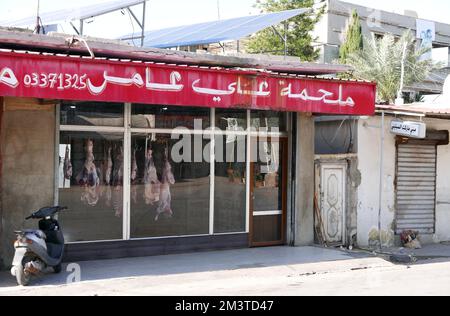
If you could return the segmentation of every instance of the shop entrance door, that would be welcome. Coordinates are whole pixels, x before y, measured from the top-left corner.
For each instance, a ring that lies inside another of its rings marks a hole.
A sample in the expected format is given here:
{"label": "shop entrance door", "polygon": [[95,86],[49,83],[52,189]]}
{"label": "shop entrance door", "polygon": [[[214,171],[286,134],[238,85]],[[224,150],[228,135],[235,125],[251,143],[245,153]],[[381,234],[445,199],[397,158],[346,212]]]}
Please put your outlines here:
{"label": "shop entrance door", "polygon": [[288,147],[287,138],[253,139],[252,144],[252,149],[250,194],[250,246],[257,247],[281,245],[285,244],[286,236],[287,182],[287,155]]}

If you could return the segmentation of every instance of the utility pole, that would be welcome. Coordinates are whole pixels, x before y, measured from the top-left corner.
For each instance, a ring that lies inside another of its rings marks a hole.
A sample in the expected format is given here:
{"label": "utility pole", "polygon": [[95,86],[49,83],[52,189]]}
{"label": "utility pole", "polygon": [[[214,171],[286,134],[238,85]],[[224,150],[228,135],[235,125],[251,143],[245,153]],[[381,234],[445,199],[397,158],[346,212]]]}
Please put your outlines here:
{"label": "utility pole", "polygon": [[40,28],[41,30],[40,21],[40,0],[37,0],[37,6],[36,23],[35,32],[36,34],[40,34]]}
{"label": "utility pole", "polygon": [[217,6],[218,20],[221,20],[220,7],[220,0],[217,0]]}
{"label": "utility pole", "polygon": [[381,220],[382,212],[383,194],[384,172],[384,154],[385,132],[385,113],[386,112],[382,111],[381,125],[381,129],[380,134],[381,132],[380,147],[380,168],[379,191],[379,199],[378,222],[378,227],[379,247],[381,253],[383,249],[382,230],[382,218]]}
{"label": "utility pole", "polygon": [[400,86],[399,90],[397,94],[397,99],[395,100],[395,104],[398,105],[402,105],[404,104],[403,93],[405,72],[405,67],[408,44],[407,41],[405,41],[403,51],[401,65],[401,73]]}
{"label": "utility pole", "polygon": [[144,47],[145,39],[145,28],[146,10],[146,1],[144,1],[143,4],[143,10],[142,23],[141,28],[142,26],[141,39],[141,47]]}
{"label": "utility pole", "polygon": [[284,43],[284,60],[286,60],[288,55],[288,23],[289,22],[285,21],[284,26],[284,35],[283,39]]}

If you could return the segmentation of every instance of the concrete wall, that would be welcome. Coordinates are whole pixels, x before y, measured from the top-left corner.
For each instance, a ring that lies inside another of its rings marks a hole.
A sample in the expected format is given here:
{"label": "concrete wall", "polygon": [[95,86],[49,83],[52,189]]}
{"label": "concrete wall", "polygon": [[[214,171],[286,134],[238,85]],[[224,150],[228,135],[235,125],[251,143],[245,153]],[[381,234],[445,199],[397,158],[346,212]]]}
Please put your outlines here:
{"label": "concrete wall", "polygon": [[[408,30],[416,31],[416,17],[409,16],[401,14],[384,11],[336,0],[328,0],[329,2],[327,14],[329,15],[328,19],[329,23],[328,28],[328,43],[333,44],[339,44],[342,39],[351,11],[356,9],[362,21],[363,34],[369,35],[373,32],[380,34],[390,33],[399,36]],[[450,24],[436,22],[436,36],[435,45],[450,46]],[[420,12],[418,12],[419,16],[420,19]]]}
{"label": "concrete wall", "polygon": [[27,99],[5,98],[5,111],[3,115],[3,123],[1,129],[1,149],[3,156],[3,166],[1,182],[3,190],[1,196],[3,211],[1,237],[2,259],[5,266],[10,265],[14,250],[11,243],[15,239],[14,231],[23,228],[37,228],[37,221],[24,221],[26,216],[30,214],[32,210],[53,204],[54,194],[54,161],[55,139],[55,105],[41,105],[35,100]]}
{"label": "concrete wall", "polygon": [[358,210],[358,189],[361,184],[361,174],[358,168],[358,159],[353,157],[347,159],[348,163],[347,182],[347,196],[346,229],[347,229],[346,234],[347,240],[346,242],[348,246],[357,246],[358,242],[357,240]]}
{"label": "concrete wall", "polygon": [[[372,33],[383,34],[392,34],[399,36],[408,30],[416,31],[416,18],[414,17],[370,8],[341,1],[335,0],[327,0],[327,10],[321,21],[316,26],[314,35],[319,37],[318,42],[328,44],[322,47],[324,54],[321,58],[323,62],[331,62],[337,58],[339,52],[334,45],[341,45],[343,39],[350,15],[353,9],[356,9],[361,19],[362,28],[364,36],[371,36]],[[450,24],[436,23],[436,40],[433,44],[447,47],[450,46]]]}
{"label": "concrete wall", "polygon": [[[361,173],[361,184],[358,189],[358,246],[377,246],[379,237],[378,223],[379,203],[380,161],[381,133],[381,119],[378,117],[374,117],[367,120],[360,120],[358,126],[358,168]],[[395,137],[389,131],[388,123],[391,119],[386,119],[384,148],[384,167],[382,173],[383,184],[382,187],[382,199],[381,208],[382,212],[381,221],[381,238],[384,246],[392,246],[394,243],[395,195],[394,189],[395,171],[395,159],[396,155],[395,142]]]}
{"label": "concrete wall", "polygon": [[[381,117],[374,117],[367,120],[360,120],[358,127],[358,158],[359,162],[358,168],[362,175],[361,184],[358,190],[358,245],[363,246],[378,246],[378,222],[379,198],[378,194],[380,169],[380,133]],[[382,202],[381,225],[381,233],[383,246],[394,246],[398,240],[394,234],[395,216],[395,173],[396,157],[395,136],[390,133],[389,128],[392,117],[387,116],[385,122],[385,134]],[[434,236],[422,236],[423,243],[450,241],[450,180],[450,167],[448,163],[450,159],[450,146],[438,146],[437,173],[436,231]],[[428,130],[450,130],[450,120],[425,119]]]}
{"label": "concrete wall", "polygon": [[314,120],[312,116],[307,114],[298,114],[297,121],[297,142],[296,155],[297,159],[296,182],[296,197],[295,220],[295,246],[299,246],[310,245],[314,243],[314,159]]}
{"label": "concrete wall", "polygon": [[[433,237],[433,242],[443,242],[450,241],[450,164],[449,166],[450,158],[450,145],[438,146],[437,153],[437,179],[436,190],[437,188],[436,197],[436,233]],[[435,120],[426,120],[428,127],[434,130],[450,130],[450,121],[444,120]]]}

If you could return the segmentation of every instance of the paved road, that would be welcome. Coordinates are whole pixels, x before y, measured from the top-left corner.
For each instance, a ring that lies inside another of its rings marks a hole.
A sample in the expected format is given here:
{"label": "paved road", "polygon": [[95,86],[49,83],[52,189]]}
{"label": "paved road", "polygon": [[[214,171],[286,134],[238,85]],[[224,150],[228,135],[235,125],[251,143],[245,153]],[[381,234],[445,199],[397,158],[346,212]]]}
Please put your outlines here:
{"label": "paved road", "polygon": [[66,284],[66,279],[72,276],[69,272],[58,275],[51,274],[41,279],[34,281],[31,287],[25,288],[14,286],[14,280],[6,273],[0,273],[0,295],[165,295],[193,295],[197,296],[214,295],[233,295],[256,296],[275,295],[280,296],[291,295],[450,295],[450,261],[429,261],[411,266],[396,265],[379,258],[350,254],[340,251],[310,247],[300,248],[277,247],[279,248],[250,249],[181,255],[115,260],[89,262],[81,263],[81,283]]}

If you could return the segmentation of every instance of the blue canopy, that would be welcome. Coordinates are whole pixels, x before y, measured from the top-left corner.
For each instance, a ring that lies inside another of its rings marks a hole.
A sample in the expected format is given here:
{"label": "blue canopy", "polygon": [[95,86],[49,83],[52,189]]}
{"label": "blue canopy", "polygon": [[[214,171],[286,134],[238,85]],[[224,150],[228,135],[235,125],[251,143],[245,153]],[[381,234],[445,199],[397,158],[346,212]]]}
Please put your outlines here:
{"label": "blue canopy", "polygon": [[[158,48],[170,48],[182,46],[189,46],[216,43],[241,39],[271,26],[278,24],[291,18],[305,13],[309,9],[298,9],[265,14],[260,15],[243,17],[184,26],[175,27],[151,31],[147,31],[145,34],[144,46]],[[127,39],[133,37],[133,33],[120,38]]]}

